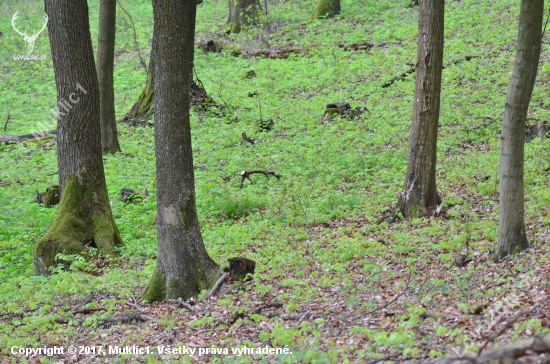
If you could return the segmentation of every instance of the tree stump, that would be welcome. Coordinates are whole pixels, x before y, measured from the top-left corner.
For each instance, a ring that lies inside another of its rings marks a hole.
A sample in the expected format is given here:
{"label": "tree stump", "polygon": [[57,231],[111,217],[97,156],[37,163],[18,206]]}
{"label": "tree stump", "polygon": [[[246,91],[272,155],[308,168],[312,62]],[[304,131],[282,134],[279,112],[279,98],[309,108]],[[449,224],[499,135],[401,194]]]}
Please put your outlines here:
{"label": "tree stump", "polygon": [[229,265],[230,263],[228,270],[233,281],[240,281],[244,280],[249,273],[254,274],[256,264],[253,260],[245,258],[239,257],[228,259]]}

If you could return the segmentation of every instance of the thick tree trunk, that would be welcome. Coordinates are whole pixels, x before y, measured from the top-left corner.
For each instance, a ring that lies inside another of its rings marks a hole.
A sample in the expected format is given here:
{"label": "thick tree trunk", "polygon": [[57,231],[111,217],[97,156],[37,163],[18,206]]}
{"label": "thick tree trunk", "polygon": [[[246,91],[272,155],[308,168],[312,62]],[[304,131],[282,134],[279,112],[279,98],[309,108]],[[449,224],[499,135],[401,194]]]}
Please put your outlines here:
{"label": "thick tree trunk", "polygon": [[56,258],[56,254],[85,254],[87,245],[96,246],[103,254],[112,255],[114,247],[123,243],[113,218],[109,202],[103,166],[100,130],[100,116],[99,91],[88,20],[88,9],[86,0],[45,0],[45,8],[50,20],[48,26],[57,91],[57,98],[59,107],[57,136],[59,183],[61,191],[61,200],[58,214],[53,224],[43,238],[38,241],[34,250],[34,263],[38,274],[48,274],[48,268],[60,262]]}
{"label": "thick tree trunk", "polygon": [[316,19],[326,17],[333,17],[339,14],[341,10],[340,0],[318,0],[315,12],[311,16],[312,19]]}
{"label": "thick tree trunk", "polygon": [[413,103],[413,112],[410,133],[407,171],[405,183],[398,202],[397,208],[406,217],[419,215],[426,212],[429,207],[434,207],[441,202],[436,185],[436,161],[438,122],[439,118],[443,52],[444,28],[444,0],[419,0],[419,24],[415,92]]}
{"label": "thick tree trunk", "polygon": [[226,33],[239,33],[242,26],[247,25],[254,23],[258,21],[259,11],[261,6],[258,0],[229,0],[229,9],[228,24],[226,28]]}
{"label": "thick tree trunk", "polygon": [[525,129],[528,107],[535,81],[541,49],[541,38],[544,0],[522,0],[519,21],[517,46],[513,74],[508,88],[502,127],[500,157],[500,208],[498,230],[498,243],[493,259],[497,261],[507,255],[530,247],[526,236],[524,216],[524,181],[523,174]]}
{"label": "thick tree trunk", "polygon": [[219,267],[209,256],[203,244],[196,208],[194,178],[189,114],[190,100],[188,88],[192,79],[195,19],[196,13],[195,0],[153,0],[155,36],[157,40],[154,45],[157,61],[155,65],[155,142],[157,185],[157,201],[158,259],[153,276],[142,296],[147,302],[179,297],[186,299],[213,285],[219,275]]}
{"label": "thick tree trunk", "polygon": [[97,71],[99,84],[100,98],[100,114],[101,136],[101,142],[104,153],[110,153],[114,154],[120,150],[117,132],[117,128],[115,115],[113,75],[116,25],[116,0],[100,0],[100,7],[98,43],[97,60]]}

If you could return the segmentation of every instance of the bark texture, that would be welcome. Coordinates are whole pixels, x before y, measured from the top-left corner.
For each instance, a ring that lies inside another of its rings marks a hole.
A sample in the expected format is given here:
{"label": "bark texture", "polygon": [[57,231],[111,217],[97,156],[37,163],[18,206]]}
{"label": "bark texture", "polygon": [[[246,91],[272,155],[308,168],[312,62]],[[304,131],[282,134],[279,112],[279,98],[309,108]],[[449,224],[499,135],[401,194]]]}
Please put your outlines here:
{"label": "bark texture", "polygon": [[150,302],[170,298],[181,298],[186,299],[213,285],[219,276],[219,267],[208,255],[203,243],[196,210],[194,177],[189,114],[190,100],[188,88],[192,79],[195,19],[196,13],[195,0],[154,0],[153,5],[156,42],[154,51],[156,55],[155,72],[155,143],[157,186],[157,207],[158,259],[154,273],[143,295],[144,299]]}
{"label": "bark texture", "polygon": [[155,36],[153,33],[152,48],[150,55],[149,66],[148,68],[146,84],[136,102],[125,117],[125,120],[144,120],[146,121],[152,118],[154,114],[154,90],[155,56],[154,50],[155,48]]}
{"label": "bark texture", "polygon": [[57,98],[59,107],[57,145],[59,180],[61,192],[61,200],[58,214],[53,224],[43,238],[38,241],[34,250],[34,262],[37,274],[48,274],[48,268],[60,262],[56,257],[57,253],[70,254],[84,254],[87,246],[95,246],[103,253],[108,255],[113,254],[114,246],[123,244],[112,216],[107,191],[103,166],[100,130],[100,116],[99,91],[88,20],[88,9],[86,0],[45,0],[46,12],[50,20],[48,26],[57,91]]}
{"label": "bark texture", "polygon": [[100,0],[100,9],[97,60],[97,71],[99,84],[100,100],[100,112],[101,142],[104,153],[110,153],[114,154],[120,150],[115,115],[113,73],[116,24],[116,0]]}
{"label": "bark texture", "polygon": [[333,17],[339,14],[341,10],[340,0],[318,0],[315,12],[311,16],[312,19],[316,19],[326,17]]}
{"label": "bark texture", "polygon": [[258,21],[259,11],[261,6],[258,0],[229,0],[229,9],[228,24],[226,28],[226,33],[240,33],[242,26],[248,25]]}
{"label": "bark texture", "polygon": [[541,40],[544,0],[522,0],[518,25],[518,37],[513,74],[508,88],[502,125],[500,157],[500,208],[498,230],[498,244],[492,260],[497,261],[507,255],[530,247],[525,231],[524,210],[524,172],[523,168],[524,154],[525,128],[528,108],[536,77],[541,48]]}
{"label": "bark texture", "polygon": [[437,137],[440,106],[440,97],[442,70],[444,31],[444,0],[419,0],[419,18],[418,47],[416,71],[415,93],[413,103],[413,112],[410,133],[407,169],[405,183],[398,202],[397,209],[401,211],[404,217],[416,216],[426,212],[429,207],[434,207],[441,203],[436,184],[436,165]]}

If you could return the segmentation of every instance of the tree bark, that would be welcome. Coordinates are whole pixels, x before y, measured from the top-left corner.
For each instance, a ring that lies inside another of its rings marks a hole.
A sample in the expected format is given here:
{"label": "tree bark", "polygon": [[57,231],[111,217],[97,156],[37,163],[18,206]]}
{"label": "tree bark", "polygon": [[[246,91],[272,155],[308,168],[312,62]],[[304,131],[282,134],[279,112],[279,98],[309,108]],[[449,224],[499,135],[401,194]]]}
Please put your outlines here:
{"label": "tree bark", "polygon": [[157,186],[157,204],[158,258],[154,273],[142,297],[149,302],[179,297],[186,299],[213,285],[219,276],[219,267],[209,256],[203,244],[196,208],[195,191],[189,111],[190,99],[188,88],[192,79],[194,48],[194,35],[196,11],[195,0],[153,0],[155,34],[157,38],[154,51],[157,59],[155,66],[155,143]]}
{"label": "tree bark", "polygon": [[247,25],[254,23],[258,21],[259,11],[261,6],[258,0],[229,0],[229,9],[228,24],[226,28],[226,33],[239,33],[242,26]]}
{"label": "tree bark", "polygon": [[340,0],[318,0],[315,12],[311,16],[312,19],[316,19],[324,17],[333,17],[337,15],[341,12],[341,7]]}
{"label": "tree bark", "polygon": [[123,244],[112,216],[107,190],[103,166],[100,130],[100,110],[99,91],[88,20],[88,9],[86,0],[45,0],[45,7],[49,20],[48,29],[57,89],[58,111],[57,145],[59,184],[61,191],[61,200],[58,214],[53,224],[43,238],[38,241],[34,250],[34,262],[37,274],[48,274],[48,268],[63,261],[56,258],[56,254],[84,254],[89,245],[97,247],[103,254],[111,255],[115,246]]}
{"label": "tree bark", "polygon": [[500,157],[500,208],[498,230],[498,243],[492,260],[497,261],[505,256],[530,247],[526,236],[524,216],[524,180],[523,175],[525,128],[528,108],[536,77],[541,48],[541,38],[544,0],[522,0],[518,25],[518,39],[513,74],[508,88],[502,125]]}
{"label": "tree bark", "polygon": [[398,202],[397,207],[405,217],[416,216],[426,212],[428,208],[433,207],[441,203],[436,186],[436,161],[438,122],[439,118],[444,34],[444,0],[419,0],[418,47],[416,71],[415,93],[413,103],[413,112],[410,133],[407,169],[405,183]]}
{"label": "tree bark", "polygon": [[124,120],[144,120],[146,121],[152,118],[154,114],[154,86],[155,54],[154,50],[155,40],[155,36],[153,33],[152,45],[147,76],[146,84],[136,102],[126,115]]}
{"label": "tree bark", "polygon": [[113,73],[116,24],[116,0],[100,0],[100,9],[97,60],[97,71],[99,84],[100,102],[100,116],[101,142],[104,153],[109,153],[114,154],[120,150],[117,132],[117,128],[115,116]]}

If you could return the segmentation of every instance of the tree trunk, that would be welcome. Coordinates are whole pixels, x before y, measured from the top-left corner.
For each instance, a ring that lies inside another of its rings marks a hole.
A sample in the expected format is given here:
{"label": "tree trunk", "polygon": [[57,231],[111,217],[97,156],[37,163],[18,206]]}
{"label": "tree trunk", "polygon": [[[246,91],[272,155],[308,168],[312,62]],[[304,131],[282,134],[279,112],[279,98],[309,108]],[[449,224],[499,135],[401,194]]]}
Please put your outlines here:
{"label": "tree trunk", "polygon": [[155,41],[155,35],[153,34],[152,46],[147,74],[146,84],[137,101],[126,115],[124,120],[142,120],[146,121],[152,118],[154,114],[154,81],[155,59],[154,47]]}
{"label": "tree trunk", "polygon": [[192,79],[195,19],[196,13],[195,0],[171,0],[167,1],[153,0],[155,36],[154,50],[157,60],[155,67],[155,142],[157,185],[157,206],[158,258],[154,273],[143,295],[144,299],[150,302],[170,298],[181,298],[186,299],[213,285],[219,275],[219,267],[209,256],[203,244],[196,209],[191,137],[189,114],[190,100],[188,88]]}
{"label": "tree trunk", "polygon": [[341,10],[340,0],[318,0],[316,9],[311,16],[312,19],[316,19],[326,17],[333,17],[339,14]]}
{"label": "tree trunk", "polygon": [[112,216],[107,190],[103,166],[100,130],[100,110],[99,91],[88,20],[88,9],[86,0],[45,0],[46,12],[50,19],[48,27],[57,91],[57,98],[59,107],[57,137],[59,184],[61,192],[61,200],[57,216],[53,224],[43,238],[38,241],[34,250],[34,262],[37,274],[48,274],[48,268],[63,261],[55,258],[57,254],[84,254],[89,246],[96,246],[103,254],[111,255],[115,246],[123,244]]}
{"label": "tree trunk", "polygon": [[104,153],[110,153],[114,154],[120,150],[117,132],[117,128],[115,116],[113,72],[116,25],[116,0],[100,0],[100,7],[98,43],[97,60],[97,71],[99,84],[100,100],[101,145]]}
{"label": "tree trunk", "polygon": [[440,95],[442,71],[444,31],[444,0],[419,0],[419,24],[415,92],[413,103],[413,112],[410,133],[407,169],[405,183],[398,202],[397,207],[405,217],[416,216],[426,212],[429,207],[434,207],[441,202],[436,185],[436,161],[438,122],[440,107]]}
{"label": "tree trunk", "polygon": [[513,74],[508,88],[502,125],[500,157],[500,208],[498,230],[498,244],[492,260],[497,261],[509,254],[528,248],[529,243],[526,237],[524,215],[524,183],[523,174],[525,129],[528,107],[535,81],[541,49],[541,38],[544,0],[522,0],[518,26],[518,37]]}
{"label": "tree trunk", "polygon": [[242,25],[247,25],[258,22],[259,10],[261,6],[258,0],[229,0],[229,9],[228,24],[226,28],[226,33],[240,33]]}

